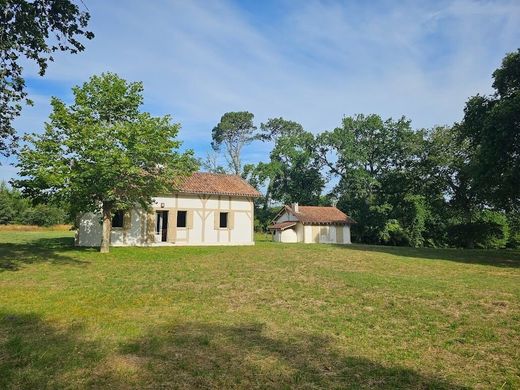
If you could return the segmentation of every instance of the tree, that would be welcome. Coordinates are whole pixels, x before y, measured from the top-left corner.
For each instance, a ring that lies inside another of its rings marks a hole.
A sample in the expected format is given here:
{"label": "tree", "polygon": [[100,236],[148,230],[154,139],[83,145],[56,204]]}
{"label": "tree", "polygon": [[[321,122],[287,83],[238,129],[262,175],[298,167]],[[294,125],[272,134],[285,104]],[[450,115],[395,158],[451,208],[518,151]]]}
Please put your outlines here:
{"label": "tree", "polygon": [[2,181],[0,184],[0,224],[19,223],[23,223],[23,219],[22,217],[26,210],[30,208],[30,202],[24,198],[18,189],[8,187],[6,183]]}
{"label": "tree", "polygon": [[221,166],[218,161],[218,153],[214,151],[206,154],[206,158],[204,159],[200,159],[199,161],[201,168],[208,172],[213,173],[219,173],[223,174],[226,173],[224,167]]}
{"label": "tree", "polygon": [[73,88],[74,103],[68,106],[56,97],[51,100],[52,112],[43,134],[26,136],[27,145],[20,152],[18,165],[22,178],[15,183],[33,197],[48,197],[61,200],[71,205],[73,213],[102,211],[103,234],[100,252],[109,252],[112,215],[119,210],[127,210],[138,205],[145,208],[149,207],[152,195],[171,191],[175,177],[190,172],[197,167],[190,151],[183,154],[176,152],[181,143],[175,139],[179,130],[179,124],[172,124],[170,116],[156,117],[141,111],[143,86],[138,82],[127,82],[114,74],[108,73],[91,77],[89,81]]}
{"label": "tree", "polygon": [[270,180],[267,189],[267,194],[275,200],[285,203],[298,202],[304,204],[319,204],[320,196],[325,183],[320,171],[321,166],[316,157],[315,148],[315,139],[312,133],[305,131],[299,123],[281,118],[274,118],[261,125],[262,139],[274,142],[274,147],[270,154],[269,166],[264,165],[263,170]]}
{"label": "tree", "polygon": [[305,131],[299,123],[281,118],[273,118],[261,124],[261,131],[258,138],[264,141],[274,142],[274,146],[269,156],[269,162],[261,162],[255,165],[247,165],[244,174],[251,184],[257,187],[265,187],[265,192],[263,209],[266,210],[271,200],[287,203],[298,202],[305,204],[319,204],[321,192],[324,186],[324,180],[320,171],[320,164],[316,158],[315,147],[315,137],[309,132]]}
{"label": "tree", "polygon": [[93,33],[84,30],[88,23],[90,17],[88,12],[81,12],[76,4],[68,0],[1,0],[0,6],[0,154],[9,155],[17,139],[12,123],[15,118],[20,115],[23,100],[27,104],[32,104],[27,95],[23,74],[23,68],[20,64],[21,57],[37,62],[40,76],[44,75],[49,61],[54,61],[52,53],[58,51],[76,53],[84,50],[84,46],[78,39],[83,36],[88,39],[94,38]]}
{"label": "tree", "polygon": [[253,125],[254,114],[245,112],[229,112],[224,114],[221,118],[220,122],[212,129],[212,146],[215,151],[219,151],[222,145],[225,145],[229,165],[235,175],[240,175],[242,171],[241,152],[243,147],[257,138],[256,131],[257,127]]}
{"label": "tree", "polygon": [[493,73],[493,87],[495,91],[494,96],[484,96],[478,95],[470,98],[465,107],[463,120],[457,127],[462,142],[467,142],[469,147],[468,160],[468,175],[474,188],[479,188],[478,195],[481,200],[495,207],[516,212],[520,211],[520,71],[520,48],[517,51],[506,55],[500,68]]}
{"label": "tree", "polygon": [[[318,156],[324,166],[328,168],[330,174],[340,178],[333,191],[338,200],[338,207],[348,212],[358,222],[352,234],[366,243],[376,243],[395,240],[382,238],[388,236],[388,228],[395,232],[397,228],[406,230],[410,226],[401,218],[405,215],[398,210],[403,210],[403,199],[407,196],[415,195],[416,179],[413,171],[424,148],[424,131],[414,132],[409,121],[404,116],[398,120],[389,119],[384,120],[378,115],[359,115],[343,118],[342,125],[332,131],[322,133],[318,138]],[[422,242],[421,237],[414,237],[414,244]],[[388,224],[389,219],[395,219],[397,223]]]}

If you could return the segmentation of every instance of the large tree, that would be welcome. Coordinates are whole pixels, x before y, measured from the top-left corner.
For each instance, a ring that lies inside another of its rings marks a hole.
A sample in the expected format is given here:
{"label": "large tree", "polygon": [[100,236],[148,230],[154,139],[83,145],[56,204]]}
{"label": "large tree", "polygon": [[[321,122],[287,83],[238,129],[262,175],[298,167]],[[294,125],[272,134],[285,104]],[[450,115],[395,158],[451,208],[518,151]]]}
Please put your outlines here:
{"label": "large tree", "polygon": [[176,138],[180,125],[172,123],[170,116],[156,117],[141,111],[143,86],[141,82],[127,82],[114,74],[107,73],[92,78],[81,86],[73,87],[74,103],[69,106],[57,98],[51,99],[52,112],[43,134],[26,136],[27,145],[20,152],[18,165],[22,178],[15,183],[26,193],[34,197],[54,197],[70,204],[74,213],[102,211],[103,236],[101,246],[102,253],[109,251],[112,215],[119,210],[127,210],[137,205],[148,209],[153,195],[171,191],[175,176],[189,173],[196,168],[191,151],[181,154],[176,151],[181,144]]}
{"label": "large tree", "polygon": [[[410,237],[417,237],[417,224],[408,222],[417,220],[417,215],[411,218],[410,214],[424,214],[420,208],[424,202],[413,193],[415,179],[412,169],[417,162],[423,146],[423,133],[413,131],[409,120],[403,117],[398,120],[389,119],[384,120],[378,115],[358,115],[343,118],[342,125],[332,131],[322,133],[318,138],[320,159],[332,175],[339,179],[333,193],[338,199],[338,206],[351,214],[358,223],[355,230],[357,238],[365,242],[378,243],[383,240],[385,232],[389,228],[389,221],[399,219],[401,224],[410,224],[406,227]],[[420,245],[421,239],[414,238],[414,245]]]}
{"label": "large tree", "polygon": [[254,114],[245,112],[229,112],[224,114],[221,118],[220,122],[212,129],[212,146],[215,151],[219,151],[223,144],[226,149],[226,156],[230,167],[233,173],[237,175],[242,175],[242,168],[241,153],[244,146],[257,139],[256,128],[253,122]]}
{"label": "large tree", "polygon": [[49,61],[54,61],[52,53],[58,51],[76,53],[84,50],[84,45],[78,40],[83,36],[88,39],[93,39],[93,33],[85,30],[89,19],[89,12],[82,12],[71,0],[0,0],[0,154],[9,155],[14,146],[17,138],[12,122],[21,113],[22,103],[33,104],[28,98],[21,63],[23,58],[36,62],[40,76],[44,75]]}
{"label": "large tree", "polygon": [[484,96],[478,95],[469,99],[464,110],[464,118],[457,128],[463,142],[467,142],[469,146],[468,161],[469,175],[474,187],[479,189],[479,197],[490,205],[502,209],[520,212],[520,48],[516,52],[510,53],[503,59],[501,67],[493,73],[495,94],[491,96]]}
{"label": "large tree", "polygon": [[272,118],[261,124],[261,135],[262,139],[274,142],[274,147],[270,154],[270,160],[268,164],[259,163],[259,168],[263,169],[269,180],[267,187],[267,195],[278,202],[286,203],[299,202],[303,204],[317,204],[320,199],[321,192],[324,186],[324,179],[320,172],[320,165],[315,152],[315,138],[312,133],[306,131],[299,123],[281,118]]}

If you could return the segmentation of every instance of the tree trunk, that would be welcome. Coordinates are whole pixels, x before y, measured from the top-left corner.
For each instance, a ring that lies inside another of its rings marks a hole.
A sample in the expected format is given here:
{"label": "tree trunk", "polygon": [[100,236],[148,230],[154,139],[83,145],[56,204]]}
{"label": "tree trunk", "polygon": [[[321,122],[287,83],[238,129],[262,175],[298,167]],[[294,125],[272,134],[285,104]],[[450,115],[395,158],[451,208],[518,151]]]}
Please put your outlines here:
{"label": "tree trunk", "polygon": [[102,234],[102,238],[100,248],[100,253],[108,253],[109,251],[111,232],[112,222],[112,218],[111,207],[107,204],[103,203],[103,211]]}

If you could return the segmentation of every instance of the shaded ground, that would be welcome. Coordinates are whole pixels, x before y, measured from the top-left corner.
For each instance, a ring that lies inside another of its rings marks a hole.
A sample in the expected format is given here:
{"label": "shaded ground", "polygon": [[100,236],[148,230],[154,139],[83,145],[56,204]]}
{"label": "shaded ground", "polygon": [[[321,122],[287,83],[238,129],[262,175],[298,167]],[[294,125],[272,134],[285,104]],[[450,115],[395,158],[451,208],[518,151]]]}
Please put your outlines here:
{"label": "shaded ground", "polygon": [[515,251],[445,251],[360,246],[290,245],[261,242],[254,247],[178,248],[114,248],[109,255],[73,248],[70,232],[0,232],[0,388],[376,388],[443,389],[520,387],[520,272]]}

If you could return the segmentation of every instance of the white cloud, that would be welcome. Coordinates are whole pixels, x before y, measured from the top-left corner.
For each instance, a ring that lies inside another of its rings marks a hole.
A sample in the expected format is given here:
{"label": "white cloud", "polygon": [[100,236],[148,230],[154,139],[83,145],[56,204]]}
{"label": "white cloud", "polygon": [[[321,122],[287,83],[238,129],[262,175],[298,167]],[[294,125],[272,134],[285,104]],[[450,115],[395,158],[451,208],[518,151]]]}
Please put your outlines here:
{"label": "white cloud", "polygon": [[[50,66],[44,82],[39,83],[38,93],[45,93],[45,84],[71,87],[102,71],[113,71],[130,80],[142,80],[145,85],[146,108],[156,114],[170,113],[184,125],[180,136],[204,155],[209,146],[212,128],[225,111],[248,110],[255,113],[257,123],[275,115],[301,122],[306,128],[315,132],[333,128],[339,124],[343,115],[358,113],[378,113],[386,117],[406,115],[419,127],[450,123],[460,119],[465,101],[471,94],[491,92],[491,75],[505,53],[516,49],[520,40],[520,4],[516,1],[490,2],[463,1],[449,2],[353,2],[343,3],[314,1],[283,3],[283,12],[272,11],[274,17],[258,21],[234,2],[214,1],[109,2],[88,0],[86,4],[92,13],[91,26],[97,37],[86,44],[86,51],[78,55],[58,55],[55,63]],[[49,112],[42,106],[38,113],[26,109],[23,128],[38,127]],[[247,157],[257,161],[259,146],[247,150]]]}

